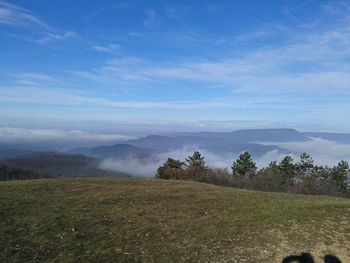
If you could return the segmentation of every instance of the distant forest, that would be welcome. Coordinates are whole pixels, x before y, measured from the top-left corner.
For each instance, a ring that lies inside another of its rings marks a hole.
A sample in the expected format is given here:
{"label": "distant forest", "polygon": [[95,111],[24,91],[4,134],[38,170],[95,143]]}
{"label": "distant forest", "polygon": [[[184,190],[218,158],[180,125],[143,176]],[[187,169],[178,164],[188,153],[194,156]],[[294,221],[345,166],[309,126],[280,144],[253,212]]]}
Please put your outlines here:
{"label": "distant forest", "polygon": [[0,181],[7,180],[25,180],[30,179],[49,178],[53,178],[53,176],[51,176],[31,170],[23,169],[11,166],[10,165],[0,164]]}
{"label": "distant forest", "polygon": [[36,153],[24,155],[14,158],[0,161],[0,180],[21,180],[28,179],[47,178],[70,177],[87,177],[91,176],[95,177],[104,176],[111,176],[126,177],[130,175],[123,173],[103,170],[99,168],[99,160],[79,154],[64,154],[52,152],[43,152],[39,153]]}
{"label": "distant forest", "polygon": [[266,167],[259,170],[254,162],[250,153],[246,152],[240,154],[237,160],[233,161],[231,172],[227,169],[211,169],[207,167],[204,156],[198,151],[194,151],[193,155],[188,157],[184,161],[168,158],[166,162],[158,168],[157,173],[155,177],[161,179],[168,179],[191,180],[219,185],[264,191],[288,192],[292,193],[309,194],[321,194],[341,196],[346,196],[350,197],[350,186],[349,182],[350,174],[349,165],[347,161],[342,161],[332,167],[317,165],[309,154],[303,153],[298,162],[294,162],[293,158],[287,155],[279,162],[273,161]]}

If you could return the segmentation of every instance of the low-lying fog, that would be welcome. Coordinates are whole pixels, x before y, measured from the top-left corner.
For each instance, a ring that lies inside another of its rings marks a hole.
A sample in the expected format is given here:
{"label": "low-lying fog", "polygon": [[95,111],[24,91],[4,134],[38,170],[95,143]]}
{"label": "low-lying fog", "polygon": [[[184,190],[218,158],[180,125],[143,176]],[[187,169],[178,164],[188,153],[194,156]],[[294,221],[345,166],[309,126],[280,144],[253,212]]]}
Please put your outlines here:
{"label": "low-lying fog", "polygon": [[[153,177],[155,174],[158,167],[169,157],[182,160],[193,153],[193,150],[197,150],[201,152],[205,159],[208,166],[214,168],[226,168],[230,169],[234,160],[238,157],[239,153],[221,154],[213,153],[204,149],[197,148],[189,145],[180,149],[159,154],[154,155],[150,158],[144,159],[140,159],[135,157],[131,157],[123,159],[106,159],[101,164],[102,169],[119,171],[129,173],[136,176],[149,177]],[[312,138],[312,140],[304,142],[261,143],[261,144],[274,145],[284,149],[293,157],[294,161],[298,161],[300,155],[304,152],[310,154],[317,164],[332,166],[343,160],[350,161],[350,144],[342,144],[318,138]],[[266,166],[272,161],[280,161],[286,154],[278,150],[273,150],[258,157],[254,157],[254,153],[252,153],[254,160],[259,168]]]}
{"label": "low-lying fog", "polygon": [[[78,130],[30,129],[7,127],[0,127],[0,150],[13,149],[18,149],[48,151],[59,151],[64,153],[75,147],[110,146],[121,144],[128,144],[133,150],[146,151],[148,156],[143,158],[131,157],[120,157],[116,159],[106,159],[101,162],[101,168],[107,170],[113,170],[128,173],[136,176],[153,177],[158,167],[169,157],[182,160],[192,154],[194,150],[200,151],[204,157],[208,166],[214,168],[230,168],[233,162],[244,149],[250,147],[253,158],[259,168],[266,166],[272,161],[279,161],[287,154],[291,155],[295,161],[299,161],[299,156],[304,152],[310,154],[317,164],[332,166],[343,160],[350,161],[350,134],[333,134],[319,133],[320,135],[288,129],[237,130],[231,133],[188,133],[173,135],[164,138],[160,136],[147,136],[136,139],[126,135],[111,133],[100,133]],[[149,156],[153,150],[148,153],[148,149],[154,149],[159,153]],[[75,150],[74,153],[87,154]],[[99,159],[105,157],[91,156]],[[204,145],[199,148],[195,145]],[[228,152],[232,149],[237,151]],[[321,138],[310,138],[320,136]],[[284,142],[275,142],[279,140]],[[166,150],[179,148],[175,150]]]}

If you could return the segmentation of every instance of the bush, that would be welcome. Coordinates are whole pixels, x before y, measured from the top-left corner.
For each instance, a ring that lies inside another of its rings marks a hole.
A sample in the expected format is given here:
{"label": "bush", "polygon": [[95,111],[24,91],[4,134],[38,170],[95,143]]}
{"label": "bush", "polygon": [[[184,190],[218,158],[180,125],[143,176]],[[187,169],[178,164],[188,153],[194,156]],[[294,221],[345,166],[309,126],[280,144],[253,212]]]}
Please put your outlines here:
{"label": "bush", "polygon": [[196,176],[196,181],[213,184],[215,185],[228,186],[232,187],[234,183],[233,182],[233,178],[229,173],[227,169],[208,169]]}
{"label": "bush", "polygon": [[168,158],[166,162],[161,166],[159,167],[157,171],[156,178],[163,179],[173,179],[178,177],[182,173],[184,165],[184,163],[179,160]]}

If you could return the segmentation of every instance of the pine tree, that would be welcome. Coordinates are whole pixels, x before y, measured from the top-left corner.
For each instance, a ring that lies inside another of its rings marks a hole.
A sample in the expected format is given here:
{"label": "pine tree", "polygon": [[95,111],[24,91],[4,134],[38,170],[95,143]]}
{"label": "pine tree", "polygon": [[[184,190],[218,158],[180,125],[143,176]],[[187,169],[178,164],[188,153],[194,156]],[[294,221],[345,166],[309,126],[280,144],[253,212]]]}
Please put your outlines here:
{"label": "pine tree", "polygon": [[342,161],[338,163],[338,165],[333,168],[331,172],[331,177],[333,182],[338,186],[341,191],[345,193],[349,188],[349,172],[350,174],[349,167],[349,163],[346,161],[342,160]]}
{"label": "pine tree", "polygon": [[205,169],[207,168],[206,163],[204,160],[204,158],[201,154],[200,152],[196,151],[195,150],[192,156],[188,156],[188,158],[186,158],[186,162],[187,162],[186,166],[192,168],[201,169]]}
{"label": "pine tree", "polygon": [[305,153],[303,153],[300,157],[300,162],[296,164],[299,176],[306,177],[304,176],[309,176],[312,174],[315,164],[314,166],[314,161],[311,157],[311,156]]}
{"label": "pine tree", "polygon": [[290,156],[285,156],[279,164],[279,168],[282,179],[282,184],[288,185],[286,184],[292,185],[294,184],[294,180],[297,174],[297,171],[296,166],[292,157]]}
{"label": "pine tree", "polygon": [[248,153],[250,152],[245,152],[241,154],[240,154],[238,159],[234,162],[231,168],[234,176],[249,177],[251,177],[255,175],[257,170],[256,164],[254,163],[250,154]]}

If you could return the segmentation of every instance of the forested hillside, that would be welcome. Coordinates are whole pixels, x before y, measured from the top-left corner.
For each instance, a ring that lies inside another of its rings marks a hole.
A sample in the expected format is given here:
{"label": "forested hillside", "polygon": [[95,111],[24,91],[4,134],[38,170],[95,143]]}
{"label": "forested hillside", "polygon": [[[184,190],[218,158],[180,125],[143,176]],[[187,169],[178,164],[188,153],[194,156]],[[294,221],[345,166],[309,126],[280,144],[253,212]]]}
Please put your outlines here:
{"label": "forested hillside", "polygon": [[50,176],[46,174],[24,169],[18,168],[11,166],[3,164],[0,164],[0,181],[7,180],[26,180],[30,179],[47,178],[54,178],[54,176]]}

